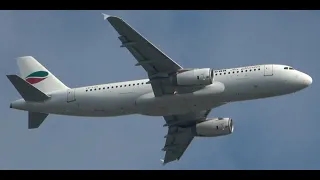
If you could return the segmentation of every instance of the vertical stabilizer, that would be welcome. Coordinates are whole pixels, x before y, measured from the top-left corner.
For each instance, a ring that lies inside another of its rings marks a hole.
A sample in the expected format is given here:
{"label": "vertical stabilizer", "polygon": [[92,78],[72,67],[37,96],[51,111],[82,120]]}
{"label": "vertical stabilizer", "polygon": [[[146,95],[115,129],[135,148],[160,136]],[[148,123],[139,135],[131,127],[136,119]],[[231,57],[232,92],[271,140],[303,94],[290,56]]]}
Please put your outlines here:
{"label": "vertical stabilizer", "polygon": [[50,72],[33,57],[31,56],[25,56],[17,58],[17,61],[21,76],[24,80],[28,82],[41,91],[45,93],[56,91],[58,90],[69,89],[66,85],[65,85]]}

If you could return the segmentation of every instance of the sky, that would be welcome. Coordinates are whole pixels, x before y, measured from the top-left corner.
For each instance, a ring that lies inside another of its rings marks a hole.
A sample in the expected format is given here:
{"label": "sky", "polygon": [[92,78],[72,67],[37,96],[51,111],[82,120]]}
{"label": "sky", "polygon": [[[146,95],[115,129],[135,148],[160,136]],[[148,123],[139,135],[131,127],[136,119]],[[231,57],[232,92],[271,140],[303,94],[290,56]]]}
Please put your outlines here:
{"label": "sky", "polygon": [[[162,170],[187,169],[320,169],[320,133],[318,129],[320,122],[317,115],[319,98],[319,90],[317,69],[320,65],[320,11],[314,11],[33,11],[0,11],[0,33],[1,75],[2,93],[0,105],[0,169],[156,169]],[[69,87],[75,87],[146,78],[147,75],[143,68],[135,66],[136,61],[126,49],[120,47],[117,33],[108,22],[103,20],[102,13],[119,16],[183,67],[188,68],[201,68],[210,67],[216,69],[271,63],[289,65],[310,75],[313,79],[313,83],[310,87],[293,94],[265,99],[233,103],[214,109],[207,117],[230,117],[234,119],[235,131],[231,135],[214,138],[195,138],[180,160],[163,166],[159,160],[165,156],[161,150],[165,142],[164,136],[167,132],[167,128],[162,126],[165,122],[162,117],[152,117],[137,115],[103,118],[95,118],[49,115],[45,122],[36,130],[27,130],[27,112],[9,109],[10,102],[22,98],[4,75],[9,74],[19,74],[16,57],[29,55],[34,57]]]}

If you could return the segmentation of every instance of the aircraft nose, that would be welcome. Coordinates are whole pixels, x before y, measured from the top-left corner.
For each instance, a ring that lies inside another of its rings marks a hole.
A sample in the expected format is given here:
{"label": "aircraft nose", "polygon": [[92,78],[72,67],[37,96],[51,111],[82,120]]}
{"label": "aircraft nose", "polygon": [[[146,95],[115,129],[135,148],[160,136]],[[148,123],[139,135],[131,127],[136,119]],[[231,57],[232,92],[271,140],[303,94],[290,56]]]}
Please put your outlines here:
{"label": "aircraft nose", "polygon": [[311,85],[313,81],[313,80],[308,74],[302,73],[300,77],[301,77],[302,82],[301,82],[304,87],[307,87]]}

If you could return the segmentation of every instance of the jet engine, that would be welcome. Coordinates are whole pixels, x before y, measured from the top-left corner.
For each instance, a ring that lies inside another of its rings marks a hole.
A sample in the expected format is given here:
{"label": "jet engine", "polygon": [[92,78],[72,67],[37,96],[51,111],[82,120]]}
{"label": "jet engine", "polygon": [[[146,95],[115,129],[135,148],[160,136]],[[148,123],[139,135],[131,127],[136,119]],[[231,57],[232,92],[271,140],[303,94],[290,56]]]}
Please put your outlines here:
{"label": "jet engine", "polygon": [[171,80],[174,85],[183,86],[202,85],[208,85],[212,84],[213,80],[213,70],[209,68],[200,68],[202,69],[197,69],[187,70],[180,72],[179,73],[172,76],[171,75]]}
{"label": "jet engine", "polygon": [[213,119],[208,119],[195,125],[195,136],[202,137],[212,137],[228,135],[232,133],[233,133],[234,128],[233,121],[231,118],[211,118]]}

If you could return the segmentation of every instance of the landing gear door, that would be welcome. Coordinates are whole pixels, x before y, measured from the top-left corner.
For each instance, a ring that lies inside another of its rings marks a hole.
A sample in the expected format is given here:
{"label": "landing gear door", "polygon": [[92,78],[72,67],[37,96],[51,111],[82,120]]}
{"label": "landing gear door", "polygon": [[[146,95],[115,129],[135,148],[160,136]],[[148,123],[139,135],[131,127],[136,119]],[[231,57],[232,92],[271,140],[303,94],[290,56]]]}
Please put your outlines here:
{"label": "landing gear door", "polygon": [[72,102],[76,100],[75,97],[75,90],[73,89],[68,89],[67,92],[67,100],[68,104],[70,102]]}
{"label": "landing gear door", "polygon": [[273,74],[273,65],[265,65],[264,68],[264,76],[272,76]]}

